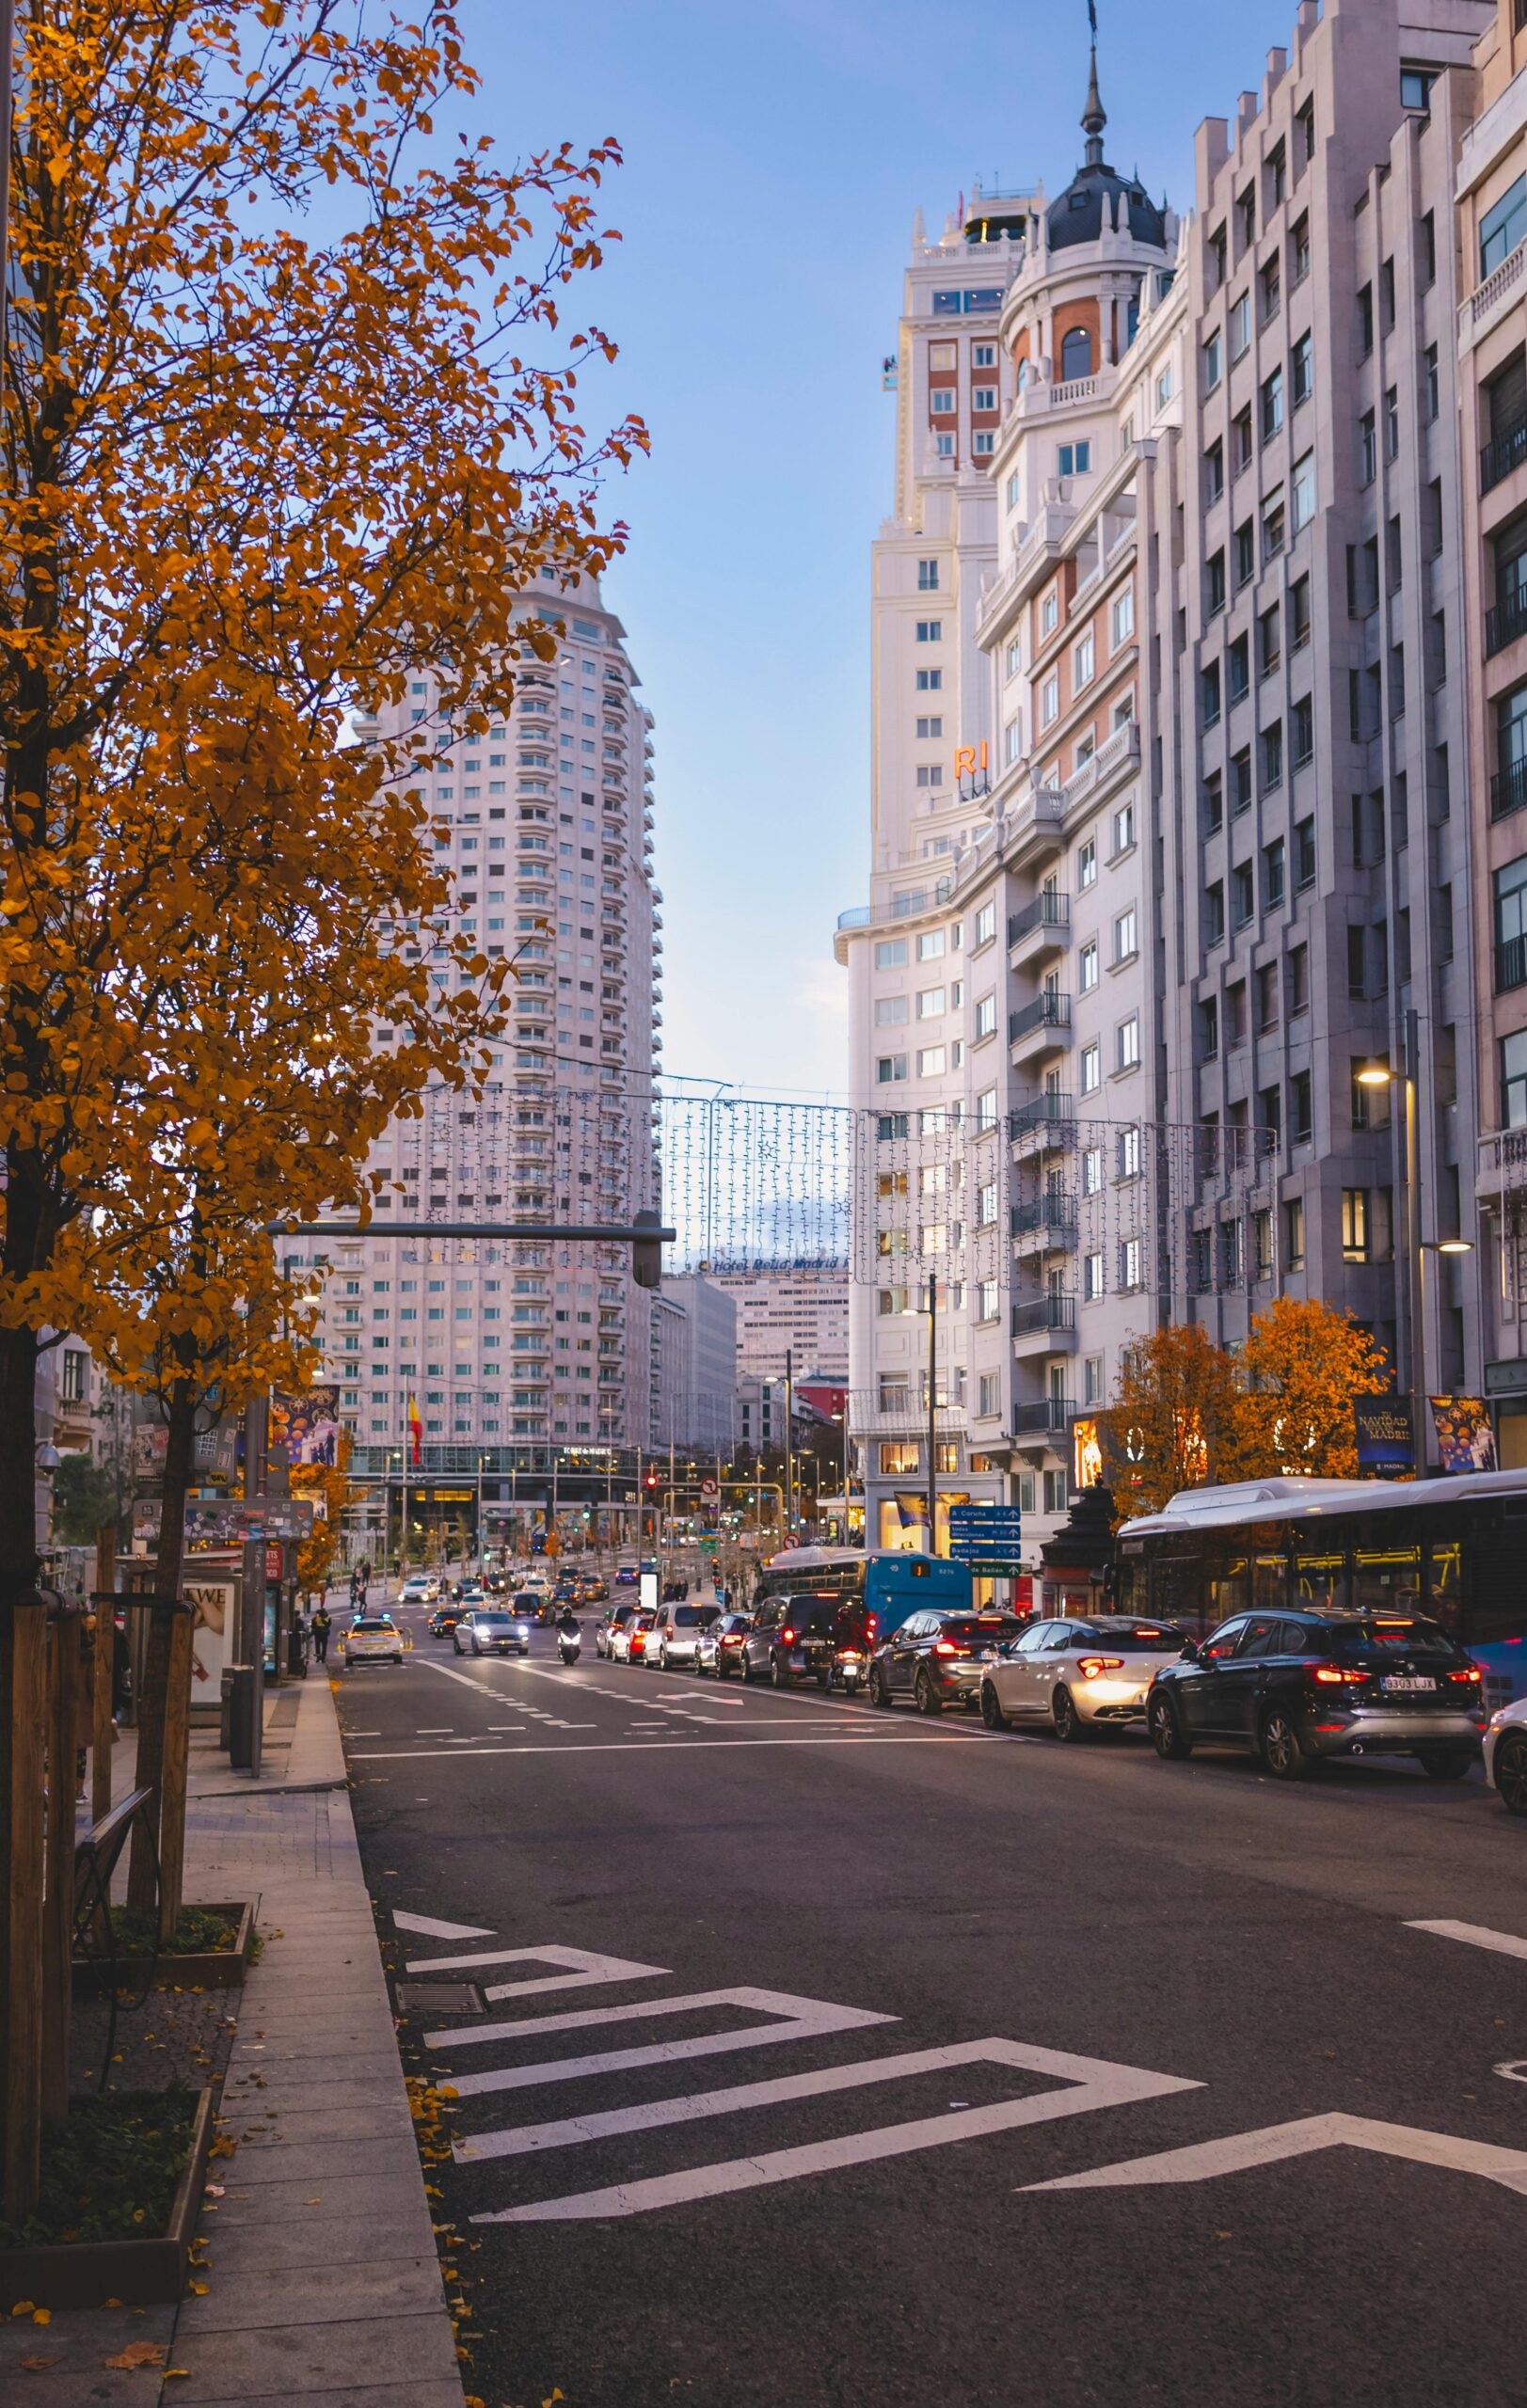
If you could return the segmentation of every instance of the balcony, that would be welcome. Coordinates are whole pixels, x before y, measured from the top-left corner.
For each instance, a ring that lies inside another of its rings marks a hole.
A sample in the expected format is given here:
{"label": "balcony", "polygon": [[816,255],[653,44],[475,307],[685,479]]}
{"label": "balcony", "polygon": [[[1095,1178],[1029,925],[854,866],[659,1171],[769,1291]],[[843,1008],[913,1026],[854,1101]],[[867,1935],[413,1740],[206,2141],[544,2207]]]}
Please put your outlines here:
{"label": "balcony", "polygon": [[1481,452],[1480,481],[1481,495],[1487,494],[1527,460],[1527,415],[1523,415],[1507,427],[1493,436]]}
{"label": "balcony", "polygon": [[1069,938],[1071,918],[1070,896],[1046,889],[1021,911],[1009,916],[1008,940],[1010,965],[1014,968],[1060,949]]}
{"label": "balcony", "polygon": [[1015,1066],[1064,1047],[1070,1040],[1072,1000],[1070,995],[1047,990],[1010,1017],[1009,1041],[1011,1058]]}
{"label": "balcony", "polygon": [[1075,1299],[1073,1295],[1050,1293],[1013,1307],[1011,1335],[1016,1352],[1029,1354],[1055,1351],[1057,1342],[1075,1336]]}
{"label": "balcony", "polygon": [[[1509,592],[1503,600],[1486,613],[1486,656],[1492,657],[1527,632],[1527,586],[1519,586],[1516,590]],[[1514,569],[1521,564],[1513,562]]]}
{"label": "balcony", "polygon": [[[849,1421],[851,1434],[855,1439],[913,1438],[927,1435],[929,1408],[914,1390],[888,1389],[851,1393]],[[935,1411],[936,1435],[955,1439],[965,1434],[966,1416],[964,1405],[940,1404]]]}
{"label": "balcony", "polygon": [[1019,798],[1007,820],[1007,851],[1009,865],[1015,869],[1056,854],[1062,847],[1068,796],[1061,789],[1034,786]]}
{"label": "balcony", "polygon": [[1496,994],[1503,993],[1527,986],[1527,939],[1519,935],[1496,943],[1494,957],[1494,984]]}
{"label": "balcony", "polygon": [[1022,1257],[1073,1248],[1077,1241],[1078,1226],[1075,1203],[1068,1196],[1049,1196],[1030,1204],[1011,1208],[1010,1231],[1015,1254]]}
{"label": "balcony", "polygon": [[1490,780],[1490,814],[1492,820],[1500,820],[1527,806],[1527,756],[1504,763]]}
{"label": "balcony", "polygon": [[1057,1091],[1045,1093],[1029,1104],[1015,1110],[1010,1115],[1010,1138],[1018,1155],[1070,1149],[1075,1144],[1075,1097]]}
{"label": "balcony", "polygon": [[1074,1400],[1052,1398],[1014,1405],[1012,1434],[1019,1440],[1041,1440],[1051,1437],[1063,1437],[1078,1410]]}

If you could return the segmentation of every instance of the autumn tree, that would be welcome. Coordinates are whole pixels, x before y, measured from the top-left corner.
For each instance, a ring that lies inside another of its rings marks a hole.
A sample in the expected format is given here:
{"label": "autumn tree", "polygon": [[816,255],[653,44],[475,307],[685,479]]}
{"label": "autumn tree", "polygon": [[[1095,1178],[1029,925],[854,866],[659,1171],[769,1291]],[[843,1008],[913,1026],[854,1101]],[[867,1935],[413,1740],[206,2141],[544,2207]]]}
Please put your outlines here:
{"label": "autumn tree", "polygon": [[1393,1369],[1388,1356],[1353,1315],[1314,1299],[1300,1301],[1281,1295],[1253,1320],[1237,1365],[1242,1386],[1241,1419],[1246,1477],[1301,1476],[1354,1479],[1358,1472],[1353,1399],[1386,1393],[1393,1387]]}
{"label": "autumn tree", "polygon": [[[414,161],[437,117],[475,92],[451,6],[422,0],[418,25],[374,20],[357,0],[33,0],[21,21],[0,477],[0,1848],[11,1888],[0,1925],[0,2061],[28,2061],[38,2032],[29,1870],[17,1856],[11,1819],[31,1781],[24,1705],[37,1677],[31,1418],[38,1347],[72,1327],[131,1349],[146,1323],[172,1339],[167,1297],[218,1279],[286,1170],[308,1205],[320,1171],[342,1198],[390,1091],[316,1136],[247,1112],[224,1005],[233,958],[255,1037],[277,1046],[280,998],[350,962],[356,1010],[384,1009],[405,1035],[405,1076],[473,1077],[498,1013],[493,966],[463,940],[429,958],[440,885],[421,784],[433,733],[357,743],[354,712],[400,703],[410,677],[428,671],[443,719],[480,727],[510,706],[516,657],[554,642],[523,595],[533,579],[604,567],[622,535],[596,523],[598,476],[643,438],[634,423],[590,441],[578,420],[576,356],[609,344],[558,325],[564,288],[601,256],[594,196],[617,150],[547,151],[505,171],[482,142]],[[24,2214],[36,2176],[36,2127],[24,2080],[13,2083],[3,2142],[7,2206]],[[176,1277],[153,1285],[154,1244],[174,1256]],[[300,1075],[321,1059],[310,1022]]]}
{"label": "autumn tree", "polygon": [[1122,1355],[1113,1402],[1103,1418],[1119,1468],[1115,1485],[1121,1514],[1160,1511],[1179,1490],[1238,1479],[1242,1462],[1241,1400],[1233,1360],[1198,1323],[1170,1323],[1134,1341]]}

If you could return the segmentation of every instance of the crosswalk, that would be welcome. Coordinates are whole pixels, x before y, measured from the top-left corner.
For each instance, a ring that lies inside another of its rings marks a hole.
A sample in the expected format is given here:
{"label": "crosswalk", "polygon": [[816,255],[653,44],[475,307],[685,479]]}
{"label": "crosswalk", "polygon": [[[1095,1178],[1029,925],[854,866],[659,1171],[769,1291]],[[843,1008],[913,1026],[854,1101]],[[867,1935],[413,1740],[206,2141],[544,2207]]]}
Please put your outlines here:
{"label": "crosswalk", "polygon": [[[410,1977],[524,1968],[484,1990],[485,2002],[633,1988],[641,1996],[590,2001],[565,2011],[480,2019],[425,2031],[437,2085],[465,2111],[453,2151],[458,2167],[509,2172],[514,2162],[567,2159],[579,2173],[596,2173],[600,2146],[651,2140],[654,2164],[629,2178],[484,2203],[467,2214],[474,2225],[555,2223],[633,2216],[935,2149],[1201,2087],[1185,2078],[995,2036],[872,2055],[673,2095],[611,2100],[611,2084],[658,2069],[828,2042],[897,2023],[895,2014],[745,1983],[659,1993],[653,1986],[676,1978],[663,1968],[549,1942],[410,1958]],[[979,2067],[1013,2094],[978,2105],[964,2101],[846,2132],[835,2127],[815,2139],[699,2163],[662,2162],[675,2152],[665,2137],[696,2125],[737,2117],[750,2142],[770,2113],[926,2083],[930,2077]],[[573,2113],[477,2124],[479,2107],[496,2115],[496,2101],[549,2088],[579,2091]]]}

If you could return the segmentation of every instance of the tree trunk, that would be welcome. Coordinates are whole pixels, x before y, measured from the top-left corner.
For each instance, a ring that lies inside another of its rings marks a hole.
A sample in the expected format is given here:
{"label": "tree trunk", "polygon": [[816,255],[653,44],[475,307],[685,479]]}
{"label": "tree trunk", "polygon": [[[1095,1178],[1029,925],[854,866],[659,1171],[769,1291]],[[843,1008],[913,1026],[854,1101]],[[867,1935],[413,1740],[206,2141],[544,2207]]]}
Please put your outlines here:
{"label": "tree trunk", "polygon": [[[171,1387],[154,1593],[137,1708],[137,1747],[135,1785],[151,1792],[142,1820],[135,1825],[128,1884],[128,1905],[135,1910],[151,1913],[155,1908],[155,1854],[163,1861],[165,1839],[162,1824],[166,1768],[167,1723],[174,1745],[179,1721],[171,1697],[172,1679],[177,1688],[183,1671],[189,1678],[189,1649],[177,1648],[173,1630],[180,1596],[183,1550],[185,1503],[193,1465],[196,1391],[192,1381],[181,1376]],[[183,1854],[184,1772],[178,1782],[180,1825],[176,1862]]]}
{"label": "tree trunk", "polygon": [[44,1610],[35,1599],[38,1570],[35,1479],[37,1336],[30,1328],[0,1328],[0,1873],[5,1888],[0,1933],[0,2182],[7,2217],[14,2221],[29,2214],[37,2197],[40,2133],[43,1893],[43,1700],[46,1638]]}

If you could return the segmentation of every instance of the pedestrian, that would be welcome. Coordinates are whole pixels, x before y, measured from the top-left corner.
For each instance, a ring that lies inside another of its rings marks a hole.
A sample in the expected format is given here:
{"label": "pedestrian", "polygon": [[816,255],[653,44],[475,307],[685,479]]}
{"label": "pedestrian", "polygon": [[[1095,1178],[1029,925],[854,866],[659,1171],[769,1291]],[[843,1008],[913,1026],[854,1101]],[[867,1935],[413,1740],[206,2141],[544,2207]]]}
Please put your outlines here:
{"label": "pedestrian", "polygon": [[331,1620],[326,1604],[321,1604],[312,1620],[312,1641],[317,1662],[321,1665],[326,1665],[326,1655],[331,1624]]}

